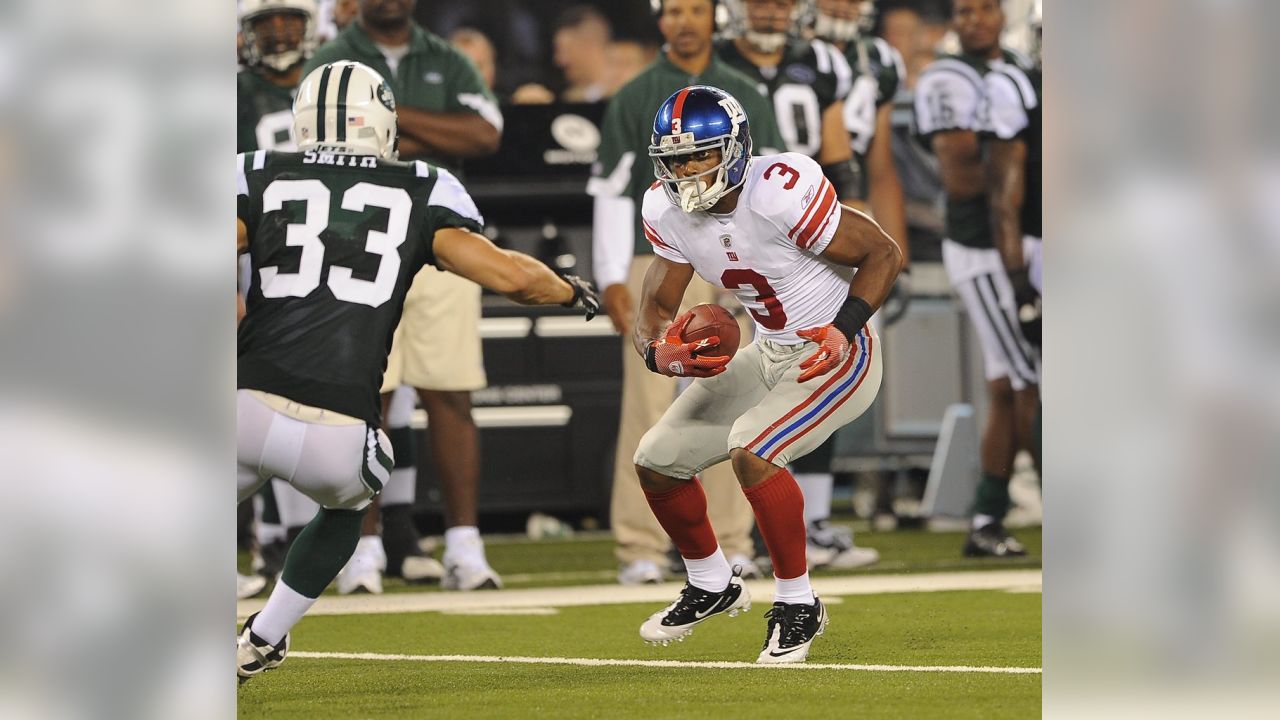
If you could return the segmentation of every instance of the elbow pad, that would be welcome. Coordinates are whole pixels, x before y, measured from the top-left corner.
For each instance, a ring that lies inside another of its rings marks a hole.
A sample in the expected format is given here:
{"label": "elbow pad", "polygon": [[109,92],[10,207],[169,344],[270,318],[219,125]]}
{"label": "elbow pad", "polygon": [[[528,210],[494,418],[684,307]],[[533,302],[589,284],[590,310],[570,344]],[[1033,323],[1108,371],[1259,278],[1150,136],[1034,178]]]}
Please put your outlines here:
{"label": "elbow pad", "polygon": [[865,200],[863,189],[861,170],[855,159],[822,165],[823,174],[832,184],[836,192],[837,198]]}

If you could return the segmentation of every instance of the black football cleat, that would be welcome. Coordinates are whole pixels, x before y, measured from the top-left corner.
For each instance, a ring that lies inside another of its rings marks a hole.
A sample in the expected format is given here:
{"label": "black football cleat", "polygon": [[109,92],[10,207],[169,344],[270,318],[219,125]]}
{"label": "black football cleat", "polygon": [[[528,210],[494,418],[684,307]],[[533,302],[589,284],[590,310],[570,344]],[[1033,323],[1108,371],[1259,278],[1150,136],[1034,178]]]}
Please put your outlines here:
{"label": "black football cleat", "polygon": [[241,684],[250,678],[279,666],[284,660],[289,650],[290,638],[288,634],[274,647],[252,632],[252,624],[257,615],[256,613],[248,618],[237,641],[237,675]]}
{"label": "black football cleat", "polygon": [[815,603],[809,604],[775,602],[771,610],[766,613],[767,625],[767,637],[756,663],[769,664],[804,663],[814,639],[825,631],[829,620],[825,607],[815,594]]}
{"label": "black football cleat", "polygon": [[672,604],[650,616],[641,626],[640,633],[643,640],[652,645],[666,645],[674,641],[681,641],[692,632],[693,626],[713,616],[724,613],[732,617],[751,608],[750,594],[740,578],[741,569],[736,566],[726,590],[719,592],[709,592],[686,583],[679,596]]}
{"label": "black football cleat", "polygon": [[1021,557],[1027,554],[1023,545],[1015,538],[1006,532],[1001,523],[994,522],[977,529],[971,530],[963,549],[963,555],[967,557]]}

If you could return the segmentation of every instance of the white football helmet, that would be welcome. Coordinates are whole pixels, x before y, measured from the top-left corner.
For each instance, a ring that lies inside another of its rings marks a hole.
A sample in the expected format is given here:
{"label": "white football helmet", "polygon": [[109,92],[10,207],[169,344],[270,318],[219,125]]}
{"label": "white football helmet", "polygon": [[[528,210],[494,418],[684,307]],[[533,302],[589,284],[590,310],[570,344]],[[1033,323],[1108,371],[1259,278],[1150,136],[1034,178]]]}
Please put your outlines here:
{"label": "white football helmet", "polygon": [[[817,0],[804,0],[805,7],[803,25],[812,26],[812,34],[818,38],[829,42],[844,43],[850,42],[865,34],[869,34],[875,19],[875,6],[871,0],[840,0],[836,2],[821,2]],[[823,5],[834,5],[838,10],[838,14],[829,14]]]}
{"label": "white football helmet", "polygon": [[299,86],[294,103],[294,136],[299,150],[320,146],[349,152],[373,154],[386,159],[396,159],[397,129],[394,97],[389,85],[379,73],[366,65],[355,61],[339,61],[318,67],[306,76]]}
{"label": "white football helmet", "polygon": [[[249,66],[264,65],[278,72],[284,72],[310,57],[317,46],[316,31],[317,4],[315,0],[241,0],[239,18],[244,43],[243,54],[245,64]],[[266,52],[259,46],[257,34],[254,29],[255,20],[274,13],[294,13],[302,16],[305,21],[304,34],[298,46]]]}
{"label": "white football helmet", "polygon": [[729,15],[724,34],[731,38],[742,37],[753,47],[761,53],[774,53],[785,44],[789,35],[794,33],[798,30],[804,4],[803,0],[796,0],[789,19],[782,29],[772,28],[758,32],[752,25],[746,5],[746,0],[726,0],[725,6]]}

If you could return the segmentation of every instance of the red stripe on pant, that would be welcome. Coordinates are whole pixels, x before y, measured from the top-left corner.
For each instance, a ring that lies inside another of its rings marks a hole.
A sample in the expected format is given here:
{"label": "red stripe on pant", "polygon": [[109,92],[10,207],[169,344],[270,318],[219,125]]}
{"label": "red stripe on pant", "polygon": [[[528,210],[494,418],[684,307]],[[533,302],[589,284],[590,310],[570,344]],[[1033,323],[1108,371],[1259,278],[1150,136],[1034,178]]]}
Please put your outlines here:
{"label": "red stripe on pant", "polygon": [[759,529],[767,547],[774,566],[774,576],[780,579],[791,579],[801,576],[807,571],[806,552],[806,528],[804,518],[804,496],[791,474],[784,467],[764,481],[743,491],[753,509]]}
{"label": "red stripe on pant", "polygon": [[770,425],[761,433],[746,445],[746,449],[754,454],[759,454],[757,451],[761,444],[779,428],[783,426],[793,417],[821,398],[828,390],[834,384],[855,366],[856,352],[852,352],[838,371],[832,372],[822,385],[798,405]]}
{"label": "red stripe on pant", "polygon": [[[825,412],[803,429],[775,447],[765,459],[771,462],[784,449],[819,425],[846,401],[856,393],[862,383],[870,373],[872,358],[871,352],[874,340],[868,335],[866,353],[866,363],[861,374],[852,387],[847,391],[829,408]],[[851,356],[856,356],[857,350],[855,349]]]}
{"label": "red stripe on pant", "polygon": [[714,531],[708,519],[706,495],[698,479],[683,482],[675,489],[660,493],[644,492],[649,505],[660,524],[667,533],[683,558],[694,560],[708,557],[716,551],[718,544]]}

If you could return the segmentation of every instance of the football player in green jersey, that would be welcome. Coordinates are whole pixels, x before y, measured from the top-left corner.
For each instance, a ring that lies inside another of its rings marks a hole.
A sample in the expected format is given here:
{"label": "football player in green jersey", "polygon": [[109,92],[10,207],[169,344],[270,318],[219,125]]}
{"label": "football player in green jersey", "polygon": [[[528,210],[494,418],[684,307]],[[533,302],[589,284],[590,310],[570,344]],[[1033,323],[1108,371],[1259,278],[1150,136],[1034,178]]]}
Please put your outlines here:
{"label": "football player in green jersey", "polygon": [[721,42],[717,50],[721,59],[757,82],[763,94],[771,100],[788,151],[801,153],[817,160],[843,203],[855,202],[862,197],[860,184],[852,163],[851,139],[843,123],[844,101],[852,87],[852,71],[844,57],[832,46],[822,41],[807,42],[789,35],[798,20],[800,9],[799,0],[729,0],[732,38]]}
{"label": "football player in green jersey", "polygon": [[262,611],[247,620],[237,643],[237,674],[243,680],[280,665],[288,651],[289,633],[351,556],[359,539],[363,513],[389,479],[393,461],[389,438],[381,429],[380,387],[392,341],[412,278],[428,263],[469,279],[522,304],[554,304],[582,308],[589,320],[600,306],[592,287],[574,276],[561,276],[528,255],[498,249],[479,233],[484,220],[459,180],[446,170],[421,161],[397,162],[395,101],[387,81],[366,65],[349,61],[320,66],[299,87],[294,129],[300,152],[288,153],[261,150],[237,156],[237,246],[251,256],[253,271],[247,314],[239,327],[237,389],[238,498],[242,502],[270,478],[281,478],[314,499],[321,508],[291,546],[281,577]]}
{"label": "football player in green jersey", "polygon": [[910,299],[910,260],[904,195],[892,154],[891,144],[893,99],[905,77],[904,61],[898,51],[881,38],[867,36],[863,31],[869,24],[871,3],[864,0],[805,0],[811,3],[812,32],[817,37],[831,43],[843,52],[854,73],[853,87],[844,104],[845,122],[850,134],[863,185],[862,202],[854,206],[871,213],[889,235],[899,242],[905,262],[894,288],[894,294],[886,303],[887,321],[891,323],[903,314]]}
{"label": "football player in green jersey", "polygon": [[295,146],[291,136],[293,91],[300,82],[303,64],[315,50],[316,0],[242,0],[240,11],[241,32],[245,42],[242,56],[244,67],[237,75],[238,99],[237,152],[250,152],[260,149],[292,150]]}
{"label": "football player in green jersey", "polygon": [[1005,16],[998,0],[954,0],[951,24],[963,49],[959,55],[941,57],[925,68],[917,82],[915,104],[917,127],[938,157],[941,178],[945,189],[947,238],[943,242],[943,260],[950,280],[979,336],[988,388],[988,411],[980,449],[982,474],[975,500],[971,532],[962,552],[967,556],[1025,556],[1024,547],[1003,529],[1002,521],[1010,506],[1008,486],[1016,451],[1029,449],[1039,396],[1039,358],[1019,328],[1014,290],[993,237],[984,149],[980,134],[990,130],[990,98],[986,77],[996,63],[1022,64],[1020,58],[999,46]]}
{"label": "football player in green jersey", "polygon": [[[259,149],[292,150],[293,94],[301,78],[303,64],[316,47],[316,0],[242,0],[239,13],[240,30],[244,43],[241,55],[243,66],[237,75],[237,152],[252,152]],[[263,576],[272,579],[279,573],[290,535],[296,536],[316,512],[317,507],[313,501],[286,484],[271,482],[263,486],[262,502],[258,504],[254,569]],[[246,588],[260,590],[263,586],[255,583]]]}
{"label": "football player in green jersey", "polygon": [[[501,586],[501,579],[488,563],[478,525],[477,496],[481,475],[479,433],[471,413],[471,392],[487,385],[480,334],[481,290],[476,284],[428,265],[410,292],[386,376],[388,393],[401,383],[415,388],[427,416],[433,463],[441,489],[446,524],[443,565],[420,554],[415,542],[389,544],[378,537],[379,517],[391,540],[411,538],[414,531],[409,515],[413,486],[413,435],[405,426],[391,428],[399,465],[395,483],[409,483],[403,494],[394,491],[379,499],[390,504],[370,512],[364,540],[337,583],[340,594],[362,589],[381,593],[382,572],[425,580],[443,572],[442,585],[448,589],[467,590]],[[473,64],[464,54],[414,20],[416,0],[360,0],[358,17],[333,40],[318,48],[306,67],[307,72],[326,62],[357,60],[383,75],[396,95],[401,158],[432,162],[457,172],[465,158],[485,156],[498,150],[504,121],[497,100]],[[453,320],[453,328],[442,327],[443,319]]]}

